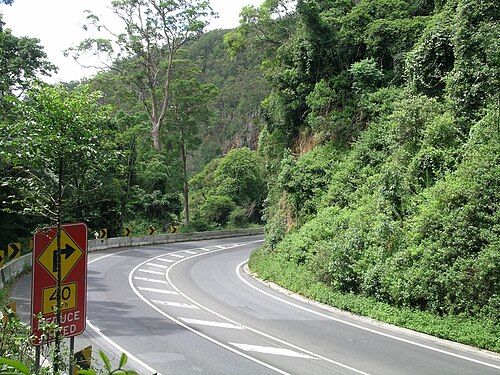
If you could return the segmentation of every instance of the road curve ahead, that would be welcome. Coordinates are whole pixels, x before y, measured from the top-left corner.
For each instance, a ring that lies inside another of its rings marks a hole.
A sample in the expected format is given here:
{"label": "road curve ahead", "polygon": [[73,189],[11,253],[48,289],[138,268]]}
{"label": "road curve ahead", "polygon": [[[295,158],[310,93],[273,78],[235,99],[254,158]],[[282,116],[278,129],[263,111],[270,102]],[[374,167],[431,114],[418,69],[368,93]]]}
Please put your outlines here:
{"label": "road curve ahead", "polygon": [[215,374],[239,375],[282,374],[371,374],[375,375],[406,374],[500,374],[500,356],[472,350],[341,313],[285,295],[255,280],[244,271],[244,265],[252,250],[261,245],[262,237],[242,237],[238,238],[172,244],[133,249],[120,249],[92,255],[89,263],[88,280],[88,326],[86,335],[89,340],[106,344],[105,349],[117,355],[119,351],[126,351],[131,358],[130,365],[143,375],[157,372],[164,375]]}

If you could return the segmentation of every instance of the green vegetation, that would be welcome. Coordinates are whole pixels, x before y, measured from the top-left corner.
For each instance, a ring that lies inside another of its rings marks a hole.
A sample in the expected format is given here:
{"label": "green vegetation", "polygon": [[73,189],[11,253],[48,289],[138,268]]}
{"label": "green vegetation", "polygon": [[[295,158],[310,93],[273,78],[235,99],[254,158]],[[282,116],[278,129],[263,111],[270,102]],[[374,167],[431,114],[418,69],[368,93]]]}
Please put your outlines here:
{"label": "green vegetation", "polygon": [[[211,11],[206,1],[194,1],[165,18],[166,3],[153,1],[158,7],[140,15],[150,22],[128,24],[119,40],[122,50],[118,56],[107,39],[86,40],[73,52],[94,49],[113,56],[112,65],[88,81],[53,87],[36,82],[35,75],[53,71],[37,40],[16,37],[0,22],[0,87],[0,221],[0,246],[27,234],[35,228],[53,223],[56,176],[62,169],[65,180],[63,207],[65,220],[87,221],[93,229],[108,228],[110,237],[118,235],[123,227],[131,226],[135,234],[152,225],[163,231],[172,223],[185,222],[181,232],[266,224],[266,246],[252,257],[251,265],[260,275],[308,296],[360,314],[499,352],[500,298],[500,2],[493,0],[361,0],[357,1],[327,0],[265,0],[260,7],[244,7],[239,28],[200,34]],[[168,41],[157,27],[169,19],[187,37]],[[114,2],[116,12],[132,12],[152,2],[124,0]],[[159,38],[140,44],[141,33]],[[89,13],[88,22],[99,26],[100,19]]]}
{"label": "green vegetation", "polygon": [[[262,66],[271,84],[271,93],[264,102],[268,121],[262,134],[259,151],[266,162],[267,174],[279,176],[271,180],[265,209],[266,227],[266,245],[252,259],[250,266],[263,277],[313,298],[361,314],[461,342],[499,351],[500,307],[500,194],[500,128],[499,97],[500,81],[498,2],[469,0],[417,3],[406,1],[367,0],[355,2],[309,0],[298,2],[295,16],[287,21],[295,30],[272,55],[266,57]],[[250,21],[245,19],[229,43],[256,24],[263,28],[270,22],[264,10]]]}

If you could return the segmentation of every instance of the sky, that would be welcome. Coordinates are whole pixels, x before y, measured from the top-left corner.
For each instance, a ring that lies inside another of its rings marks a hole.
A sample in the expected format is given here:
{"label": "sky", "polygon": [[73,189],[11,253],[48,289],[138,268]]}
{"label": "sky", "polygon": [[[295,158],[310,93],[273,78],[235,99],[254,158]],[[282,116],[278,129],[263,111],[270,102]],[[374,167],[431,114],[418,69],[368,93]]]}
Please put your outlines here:
{"label": "sky", "polygon": [[[63,55],[64,50],[77,44],[84,39],[90,36],[97,36],[84,31],[82,27],[85,20],[84,10],[91,10],[95,13],[101,15],[101,19],[108,23],[116,22],[108,9],[111,0],[15,0],[12,6],[0,5],[0,11],[3,15],[3,20],[16,36],[26,36],[38,38],[48,56],[49,60],[59,68],[58,73],[49,78],[43,79],[51,83],[68,82],[90,76],[96,72],[92,69],[84,69],[71,58]],[[238,24],[240,9],[246,5],[260,5],[263,0],[211,0],[212,8],[219,14],[219,18],[212,21],[207,29],[228,28],[235,28]]]}

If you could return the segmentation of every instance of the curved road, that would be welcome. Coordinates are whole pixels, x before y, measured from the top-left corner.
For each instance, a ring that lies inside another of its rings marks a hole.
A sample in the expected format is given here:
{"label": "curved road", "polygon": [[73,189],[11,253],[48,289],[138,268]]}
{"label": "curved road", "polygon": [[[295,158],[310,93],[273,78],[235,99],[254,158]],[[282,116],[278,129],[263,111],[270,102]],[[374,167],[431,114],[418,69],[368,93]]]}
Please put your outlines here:
{"label": "curved road", "polygon": [[[244,265],[251,251],[260,245],[262,237],[242,237],[230,239],[203,241],[123,249],[90,254],[88,274],[88,325],[85,335],[78,337],[76,342],[89,343],[117,356],[120,351],[126,351],[131,358],[129,365],[141,374],[225,374],[229,375],[290,374],[385,374],[500,374],[500,356],[465,347],[357,317],[286,295],[255,280],[245,272]],[[26,290],[26,280],[21,280],[14,292],[14,299],[30,294]]]}

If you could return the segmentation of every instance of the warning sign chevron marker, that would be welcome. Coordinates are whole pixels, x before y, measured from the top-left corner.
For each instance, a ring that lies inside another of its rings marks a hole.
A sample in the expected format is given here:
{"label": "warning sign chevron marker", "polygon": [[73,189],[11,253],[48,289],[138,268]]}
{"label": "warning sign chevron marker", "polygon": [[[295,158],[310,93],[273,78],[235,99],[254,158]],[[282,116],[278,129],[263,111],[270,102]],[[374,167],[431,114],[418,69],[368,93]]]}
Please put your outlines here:
{"label": "warning sign chevron marker", "polygon": [[100,229],[99,232],[98,238],[101,239],[107,239],[108,237],[108,232],[107,228],[102,228],[104,229]]}
{"label": "warning sign chevron marker", "polygon": [[76,365],[74,369],[73,370],[73,374],[71,375],[76,375],[78,372],[78,370],[87,370],[91,368],[92,348],[93,347],[89,346],[74,354],[75,365]]}
{"label": "warning sign chevron marker", "polygon": [[9,244],[8,245],[8,254],[9,260],[11,260],[19,258],[21,254],[21,244],[19,243],[11,243]]}

